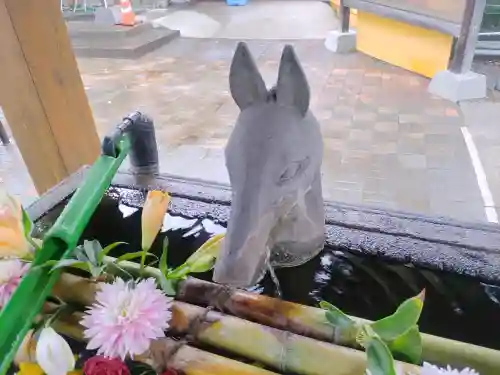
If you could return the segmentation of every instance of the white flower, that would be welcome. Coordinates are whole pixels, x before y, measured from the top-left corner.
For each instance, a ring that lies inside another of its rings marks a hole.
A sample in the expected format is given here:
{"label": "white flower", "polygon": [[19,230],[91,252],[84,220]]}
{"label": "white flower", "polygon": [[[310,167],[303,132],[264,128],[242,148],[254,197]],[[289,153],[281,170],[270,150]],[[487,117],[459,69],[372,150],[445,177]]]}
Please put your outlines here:
{"label": "white flower", "polygon": [[480,375],[475,370],[467,368],[461,370],[453,369],[448,365],[447,368],[439,368],[431,364],[424,362],[421,370],[420,375]]}
{"label": "white flower", "polygon": [[74,369],[75,365],[75,359],[70,347],[63,337],[56,333],[54,329],[50,327],[42,328],[36,347],[36,359],[38,364],[43,370],[46,375],[65,375]]}
{"label": "white flower", "polygon": [[[422,367],[419,373],[415,374],[415,373],[405,371],[403,367],[397,364],[396,363],[395,369],[397,375],[481,375],[473,369],[467,368],[461,370],[453,369],[448,365],[446,368],[440,368],[434,365],[424,362]],[[372,375],[370,371],[367,368],[365,375]]]}
{"label": "white flower", "polygon": [[134,283],[126,282],[118,277],[112,284],[100,284],[100,288],[95,297],[96,301],[86,313],[80,323],[85,327],[84,335],[89,341],[86,349],[98,349],[98,353],[110,358],[119,357],[123,360],[128,356],[132,356],[142,354],[150,347],[151,341],[165,336],[164,331],[168,328],[172,314],[170,310],[172,299],[164,295],[162,291],[156,288],[155,280],[151,278]]}

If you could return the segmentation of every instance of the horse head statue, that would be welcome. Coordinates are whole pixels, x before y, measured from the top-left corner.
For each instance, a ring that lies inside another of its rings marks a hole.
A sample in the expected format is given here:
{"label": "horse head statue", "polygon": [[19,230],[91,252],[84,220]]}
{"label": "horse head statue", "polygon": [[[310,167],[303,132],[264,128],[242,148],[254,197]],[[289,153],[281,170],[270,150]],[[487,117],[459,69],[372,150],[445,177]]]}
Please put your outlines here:
{"label": "horse head statue", "polygon": [[309,109],[310,93],[308,82],[292,46],[288,45],[284,47],[281,58],[277,83],[274,87],[268,90],[246,44],[242,42],[237,47],[231,64],[229,80],[232,97],[241,110],[225,150],[225,158],[232,190],[231,212],[224,244],[215,266],[214,281],[237,287],[253,286],[263,276],[270,265],[276,267],[290,267],[300,265],[320,253],[324,243],[324,212],[320,169],[322,161],[323,145],[319,124]]}

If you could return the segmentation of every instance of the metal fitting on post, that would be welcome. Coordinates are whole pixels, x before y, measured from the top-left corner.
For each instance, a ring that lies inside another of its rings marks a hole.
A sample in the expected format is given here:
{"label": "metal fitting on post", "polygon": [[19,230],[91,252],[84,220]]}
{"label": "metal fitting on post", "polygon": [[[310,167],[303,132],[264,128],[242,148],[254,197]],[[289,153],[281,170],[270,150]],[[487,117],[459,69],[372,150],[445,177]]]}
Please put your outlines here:
{"label": "metal fitting on post", "polygon": [[132,173],[137,174],[155,174],[159,173],[159,167],[158,152],[153,121],[147,116],[137,111],[135,111],[123,119],[110,136],[105,137],[102,144],[102,152],[106,155],[116,157],[116,142],[124,135],[128,135],[131,146],[129,154],[132,169]]}

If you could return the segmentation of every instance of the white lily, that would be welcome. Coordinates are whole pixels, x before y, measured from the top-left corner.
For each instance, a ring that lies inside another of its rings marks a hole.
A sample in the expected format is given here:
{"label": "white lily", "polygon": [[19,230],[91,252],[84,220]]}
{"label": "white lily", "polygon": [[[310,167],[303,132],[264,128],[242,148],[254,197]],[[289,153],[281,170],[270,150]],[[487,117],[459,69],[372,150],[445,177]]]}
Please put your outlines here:
{"label": "white lily", "polygon": [[36,358],[37,362],[46,375],[65,375],[74,369],[75,365],[75,359],[69,345],[62,336],[61,336],[51,327],[42,328],[37,344],[36,351]]}

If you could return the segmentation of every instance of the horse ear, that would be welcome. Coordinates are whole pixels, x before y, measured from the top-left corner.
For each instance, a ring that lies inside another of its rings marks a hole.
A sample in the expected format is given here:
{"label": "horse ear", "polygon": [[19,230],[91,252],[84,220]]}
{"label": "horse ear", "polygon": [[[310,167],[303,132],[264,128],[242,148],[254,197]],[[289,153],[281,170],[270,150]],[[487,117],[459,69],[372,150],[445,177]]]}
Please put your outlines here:
{"label": "horse ear", "polygon": [[253,59],[246,43],[239,42],[231,63],[229,79],[230,91],[234,100],[241,110],[242,110],[257,101],[264,101],[267,96],[267,90],[264,82]]}
{"label": "horse ear", "polygon": [[304,117],[307,112],[309,107],[310,97],[310,88],[303,70],[292,46],[290,45],[286,45],[282,53],[279,69],[278,79],[276,89],[277,103],[284,106],[295,107]]}

